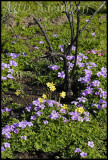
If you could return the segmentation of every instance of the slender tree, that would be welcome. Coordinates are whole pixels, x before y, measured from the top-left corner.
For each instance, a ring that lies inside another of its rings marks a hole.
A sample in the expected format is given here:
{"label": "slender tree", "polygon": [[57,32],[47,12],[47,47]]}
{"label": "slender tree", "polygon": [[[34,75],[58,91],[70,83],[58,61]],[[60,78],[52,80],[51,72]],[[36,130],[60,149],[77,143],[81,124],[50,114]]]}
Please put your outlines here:
{"label": "slender tree", "polygon": [[[93,14],[85,26],[81,29],[79,29],[80,19],[80,5],[81,1],[75,1],[75,3],[77,10],[76,8],[77,14],[77,23],[76,34],[75,36],[74,25],[74,20],[73,15],[72,4],[69,0],[71,12],[68,12],[67,9],[67,1],[62,1],[64,2],[65,10],[66,11],[63,11],[61,10],[62,13],[65,13],[69,22],[71,33],[71,40],[69,45],[67,45],[67,48],[65,47],[66,45],[64,46],[65,50],[64,48],[64,54],[60,53],[54,52],[50,42],[46,33],[42,26],[34,15],[32,14],[34,20],[37,25],[38,23],[38,25],[43,33],[47,42],[49,47],[49,51],[46,56],[40,57],[40,59],[44,58],[48,58],[50,57],[52,58],[52,62],[56,64],[55,57],[59,57],[58,56],[63,58],[64,64],[65,77],[64,84],[64,90],[65,88],[67,98],[72,98],[73,93],[72,89],[72,85],[74,85],[74,75],[76,67],[77,58],[78,50],[78,40],[79,36],[81,33],[81,32],[85,30],[90,23],[93,18],[97,12],[101,9],[106,2],[107,1],[103,1],[101,5],[99,7]],[[76,44],[75,57],[74,61],[74,65],[71,73],[69,77],[68,65],[67,61],[66,56],[71,54],[72,46],[75,42]]]}

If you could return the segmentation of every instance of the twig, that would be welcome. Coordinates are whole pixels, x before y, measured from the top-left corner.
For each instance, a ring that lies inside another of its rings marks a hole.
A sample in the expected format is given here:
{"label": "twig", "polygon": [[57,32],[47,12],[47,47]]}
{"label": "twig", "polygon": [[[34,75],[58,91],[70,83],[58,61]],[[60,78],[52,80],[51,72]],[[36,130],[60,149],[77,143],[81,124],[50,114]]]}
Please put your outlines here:
{"label": "twig", "polygon": [[[15,34],[16,35],[14,36],[18,36],[17,35],[11,24],[6,20],[3,18],[2,20],[9,24],[9,25],[12,29]],[[18,42],[17,37],[16,38],[18,44]]]}
{"label": "twig", "polygon": [[80,30],[79,31],[78,35],[76,35],[76,36],[71,43],[67,48],[66,50],[70,49],[76,40],[79,35],[80,35],[82,31],[86,29],[89,24],[95,15],[103,6],[106,2],[105,0],[100,6],[94,13],[86,25]]}
{"label": "twig", "polygon": [[77,30],[76,37],[77,35],[76,41],[76,45],[75,56],[74,64],[71,74],[71,79],[73,82],[74,71],[75,73],[77,59],[78,47],[78,38],[77,34],[78,36],[79,30],[79,26],[80,18],[79,20],[80,12],[80,0],[79,3],[77,6]]}
{"label": "twig", "polygon": [[33,14],[30,16],[33,16],[34,21],[37,23],[44,35],[47,42],[48,43],[50,52],[53,52],[53,50],[48,38],[45,31],[42,27],[40,23],[38,21],[34,16]]}
{"label": "twig", "polygon": [[77,37],[78,36],[80,35],[82,31],[86,29],[86,28],[89,24],[95,15],[103,6],[106,2],[105,0],[101,5],[94,13],[86,25],[80,30],[79,29],[79,33],[78,34],[73,41],[73,43],[74,43]]}

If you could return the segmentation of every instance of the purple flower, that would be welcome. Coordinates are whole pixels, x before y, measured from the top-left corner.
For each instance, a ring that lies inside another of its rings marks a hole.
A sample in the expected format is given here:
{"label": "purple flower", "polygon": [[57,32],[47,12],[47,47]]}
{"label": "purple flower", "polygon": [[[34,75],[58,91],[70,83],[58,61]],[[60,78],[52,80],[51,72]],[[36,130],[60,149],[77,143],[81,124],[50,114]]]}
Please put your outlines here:
{"label": "purple flower", "polygon": [[10,61],[10,66],[16,66],[14,67],[18,66],[17,63],[13,60]]}
{"label": "purple flower", "polygon": [[63,48],[63,45],[59,45],[59,48]]}
{"label": "purple flower", "polygon": [[1,109],[1,113],[5,112],[5,110],[3,109]]}
{"label": "purple flower", "polygon": [[14,78],[11,74],[8,74],[7,77],[11,79],[15,79]]}
{"label": "purple flower", "polygon": [[1,152],[5,151],[5,149],[2,145],[1,148]]}
{"label": "purple flower", "polygon": [[2,76],[1,77],[2,80],[7,80],[7,78]]}
{"label": "purple flower", "polygon": [[85,103],[86,98],[82,96],[83,97],[77,98],[79,101],[80,104],[82,102]]}
{"label": "purple flower", "polygon": [[60,67],[56,65],[51,66],[53,65],[51,65],[47,67],[53,70],[58,70]]}
{"label": "purple flower", "polygon": [[98,87],[99,87],[100,81],[96,80],[92,81],[92,84],[91,85]]}
{"label": "purple flower", "polygon": [[81,151],[80,156],[83,157],[87,156],[87,153],[82,152]]}
{"label": "purple flower", "polygon": [[78,63],[79,67],[84,67],[86,65],[83,63],[79,63],[81,62]]}
{"label": "purple flower", "polygon": [[86,20],[86,22],[89,22],[89,20]]}
{"label": "purple flower", "polygon": [[68,121],[70,121],[65,118],[67,117],[62,116],[63,120],[64,123]]}
{"label": "purple flower", "polygon": [[38,49],[40,49],[36,46],[33,48]]}
{"label": "purple flower", "polygon": [[86,96],[88,93],[85,89],[81,94],[81,95]]}
{"label": "purple flower", "polygon": [[95,33],[91,33],[92,36],[96,36],[96,34]]}
{"label": "purple flower", "polygon": [[19,138],[23,139],[23,137],[25,141],[27,138],[27,136],[22,136]]}
{"label": "purple flower", "polygon": [[35,107],[34,110],[36,111],[40,109],[40,107]]}
{"label": "purple flower", "polygon": [[12,43],[15,43],[15,41],[12,41]]}
{"label": "purple flower", "polygon": [[95,92],[95,95],[100,95],[100,93],[99,92]]}
{"label": "purple flower", "polygon": [[61,48],[61,52],[64,52],[64,48]]}
{"label": "purple flower", "polygon": [[8,64],[2,63],[1,66],[1,70],[3,70],[5,68],[10,68],[10,64]]}
{"label": "purple flower", "polygon": [[74,153],[81,152],[81,150],[82,149],[76,148],[74,152]]}
{"label": "purple flower", "polygon": [[18,129],[16,129],[15,128],[14,133],[18,133]]}
{"label": "purple flower", "polygon": [[11,135],[10,133],[6,133],[5,136],[5,137],[7,140],[10,139]]}
{"label": "purple flower", "polygon": [[66,58],[67,60],[71,60],[75,58],[75,56],[67,56]]}
{"label": "purple flower", "polygon": [[36,118],[36,116],[34,115],[33,116],[32,115],[30,119],[32,120],[35,120]]}
{"label": "purple flower", "polygon": [[36,101],[33,101],[33,105],[38,106],[40,105],[40,102],[38,100],[34,100]]}
{"label": "purple flower", "polygon": [[92,71],[85,69],[84,70],[87,77],[91,77],[92,73]]}
{"label": "purple flower", "polygon": [[57,113],[54,109],[51,114],[51,119],[55,119],[56,120],[60,115],[59,113],[58,115],[58,111]]}
{"label": "purple flower", "polygon": [[65,74],[63,70],[62,72],[58,72],[58,77],[65,79],[63,78],[65,78]]}
{"label": "purple flower", "polygon": [[24,56],[28,55],[27,54],[23,52],[22,55]]}
{"label": "purple flower", "polygon": [[11,55],[12,59],[16,59],[19,55],[20,54],[10,53],[10,57]]}
{"label": "purple flower", "polygon": [[71,104],[77,105],[79,103],[76,101],[72,101]]}
{"label": "purple flower", "polygon": [[27,138],[27,136],[24,136],[24,140],[28,139]]}
{"label": "purple flower", "polygon": [[13,37],[17,38],[19,36],[16,35]]}
{"label": "purple flower", "polygon": [[87,90],[88,94],[93,94],[93,90],[92,92],[93,88],[87,87],[86,92]]}
{"label": "purple flower", "polygon": [[66,110],[65,110],[61,108],[60,111],[62,113],[66,113]]}
{"label": "purple flower", "polygon": [[40,41],[40,44],[44,44],[44,41]]}
{"label": "purple flower", "polygon": [[27,121],[23,121],[19,122],[18,128],[19,127],[23,129],[27,126]]}
{"label": "purple flower", "polygon": [[10,69],[7,71],[13,73],[15,71],[12,69]]}
{"label": "purple flower", "polygon": [[40,108],[43,109],[46,107],[44,104],[39,105]]}
{"label": "purple flower", "polygon": [[25,108],[29,113],[31,109],[31,106]]}
{"label": "purple flower", "polygon": [[78,116],[76,115],[74,115],[70,118],[73,120],[77,120]]}
{"label": "purple flower", "polygon": [[39,111],[38,111],[34,114],[37,114],[39,116],[43,114],[43,112]]}
{"label": "purple flower", "polygon": [[84,117],[84,120],[89,121],[90,121],[89,117]]}
{"label": "purple flower", "polygon": [[5,107],[5,111],[9,112],[13,109],[6,108]]}
{"label": "purple flower", "polygon": [[1,70],[4,70],[5,66],[5,63],[1,63]]}
{"label": "purple flower", "polygon": [[107,71],[107,69],[103,67],[101,69],[102,72],[106,73]]}
{"label": "purple flower", "polygon": [[57,37],[57,35],[55,34],[52,36]]}
{"label": "purple flower", "polygon": [[18,123],[14,123],[10,126],[12,126],[12,128],[14,128],[18,127],[19,124]]}
{"label": "purple flower", "polygon": [[102,108],[107,108],[107,104],[102,104]]}
{"label": "purple flower", "polygon": [[31,122],[27,122],[27,124],[29,127],[33,126],[33,123]]}
{"label": "purple flower", "polygon": [[88,118],[90,113],[89,112],[84,112],[84,113]]}
{"label": "purple flower", "polygon": [[84,122],[82,121],[85,119],[80,116],[78,116],[78,121]]}
{"label": "purple flower", "polygon": [[52,100],[48,100],[46,101],[49,106],[52,107],[53,107],[53,101]]}
{"label": "purple flower", "polygon": [[10,148],[10,144],[6,142],[5,144],[4,142],[4,147],[6,147]]}
{"label": "purple flower", "polygon": [[74,115],[74,112],[68,112],[69,115]]}
{"label": "purple flower", "polygon": [[92,149],[94,146],[94,145],[93,141],[88,141],[88,147],[89,145]]}
{"label": "purple flower", "polygon": [[44,125],[45,124],[48,124],[48,121],[47,120],[43,120]]}
{"label": "purple flower", "polygon": [[72,46],[72,50],[76,50],[76,46]]}
{"label": "purple flower", "polygon": [[88,57],[87,56],[83,56],[83,59],[88,59]]}

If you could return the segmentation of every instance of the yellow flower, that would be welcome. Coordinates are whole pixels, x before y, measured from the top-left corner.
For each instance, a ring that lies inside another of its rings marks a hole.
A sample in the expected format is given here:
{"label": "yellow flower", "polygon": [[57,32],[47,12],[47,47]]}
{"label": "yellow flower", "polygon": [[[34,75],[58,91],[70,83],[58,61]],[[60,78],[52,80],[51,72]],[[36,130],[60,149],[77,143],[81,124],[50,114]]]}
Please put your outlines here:
{"label": "yellow flower", "polygon": [[67,109],[68,108],[66,104],[64,104],[62,108],[65,109]]}
{"label": "yellow flower", "polygon": [[51,83],[49,82],[45,84],[47,85],[47,87],[51,88],[51,87],[55,85],[55,83],[54,85],[52,81]]}
{"label": "yellow flower", "polygon": [[65,98],[66,94],[66,92],[62,91],[62,93],[60,93],[60,96],[63,98]]}
{"label": "yellow flower", "polygon": [[42,98],[38,98],[39,103],[40,102],[43,102],[43,99]]}
{"label": "yellow flower", "polygon": [[85,110],[81,107],[80,107],[76,109],[75,110],[82,114],[84,111]]}
{"label": "yellow flower", "polygon": [[51,91],[55,91],[56,90],[55,86],[51,86],[50,89]]}
{"label": "yellow flower", "polygon": [[42,96],[45,100],[47,97],[44,93]]}
{"label": "yellow flower", "polygon": [[21,91],[20,90],[16,90],[15,94],[18,96],[19,95]]}

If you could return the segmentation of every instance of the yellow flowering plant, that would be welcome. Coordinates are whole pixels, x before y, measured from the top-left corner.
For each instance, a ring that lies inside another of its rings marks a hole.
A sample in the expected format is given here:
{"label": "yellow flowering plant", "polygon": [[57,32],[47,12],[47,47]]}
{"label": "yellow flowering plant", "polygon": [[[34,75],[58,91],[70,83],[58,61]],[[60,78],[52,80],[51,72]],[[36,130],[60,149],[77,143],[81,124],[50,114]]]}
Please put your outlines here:
{"label": "yellow flowering plant", "polygon": [[84,111],[85,110],[81,107],[78,108],[74,110],[82,114]]}
{"label": "yellow flowering plant", "polygon": [[44,101],[43,100],[42,98],[38,98],[38,100],[40,103]]}
{"label": "yellow flowering plant", "polygon": [[43,93],[42,98],[46,99],[47,97],[45,93],[44,95]]}
{"label": "yellow flowering plant", "polygon": [[66,94],[66,92],[62,91],[60,94],[61,97],[64,98],[65,98]]}
{"label": "yellow flowering plant", "polygon": [[64,104],[62,108],[65,109],[69,108],[67,106],[67,105],[68,104]]}

